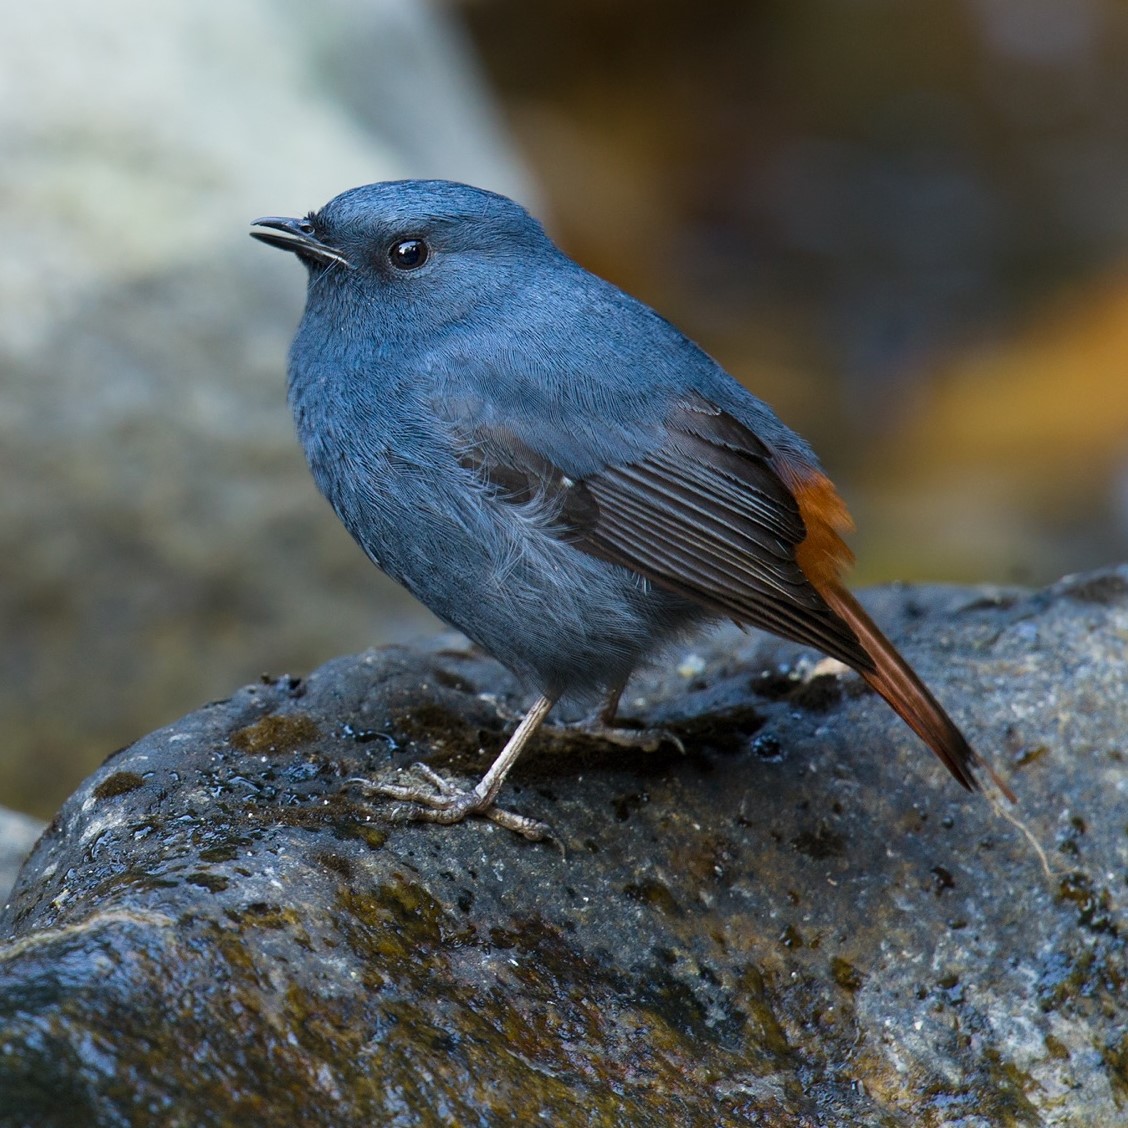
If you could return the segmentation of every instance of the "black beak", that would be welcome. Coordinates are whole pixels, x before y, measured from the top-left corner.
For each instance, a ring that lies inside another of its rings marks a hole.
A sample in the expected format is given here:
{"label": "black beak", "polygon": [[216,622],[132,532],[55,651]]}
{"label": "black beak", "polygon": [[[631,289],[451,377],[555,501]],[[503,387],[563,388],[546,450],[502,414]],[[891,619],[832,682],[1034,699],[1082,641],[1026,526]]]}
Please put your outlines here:
{"label": "black beak", "polygon": [[251,236],[271,246],[296,253],[303,261],[326,264],[339,263],[347,267],[352,266],[342,253],[315,238],[312,224],[306,219],[279,217],[263,217],[252,221],[252,226],[270,230],[251,230]]}

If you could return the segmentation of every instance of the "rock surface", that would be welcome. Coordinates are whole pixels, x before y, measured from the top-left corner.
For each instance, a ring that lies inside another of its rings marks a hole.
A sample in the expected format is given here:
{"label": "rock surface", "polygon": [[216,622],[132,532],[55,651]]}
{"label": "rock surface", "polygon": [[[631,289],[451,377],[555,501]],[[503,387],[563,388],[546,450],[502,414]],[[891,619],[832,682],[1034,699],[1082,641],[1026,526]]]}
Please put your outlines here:
{"label": "rock surface", "polygon": [[624,712],[677,732],[688,752],[625,753],[573,734],[547,734],[517,767],[504,801],[553,825],[558,842],[532,844],[479,819],[451,828],[397,823],[352,780],[382,776],[420,756],[460,776],[475,773],[522,701],[500,668],[447,637],[425,650],[389,649],[331,662],[307,678],[250,686],[117,753],[69,799],[23,870],[0,924],[0,1124],[478,1124],[1105,1125],[1123,1121],[1128,1102],[1125,928],[1128,567],[1072,578],[1041,592],[927,588],[870,592],[866,602],[1019,793],[1022,831],[981,797],[965,795],[877,698],[796,648],[726,629],[631,684]]}

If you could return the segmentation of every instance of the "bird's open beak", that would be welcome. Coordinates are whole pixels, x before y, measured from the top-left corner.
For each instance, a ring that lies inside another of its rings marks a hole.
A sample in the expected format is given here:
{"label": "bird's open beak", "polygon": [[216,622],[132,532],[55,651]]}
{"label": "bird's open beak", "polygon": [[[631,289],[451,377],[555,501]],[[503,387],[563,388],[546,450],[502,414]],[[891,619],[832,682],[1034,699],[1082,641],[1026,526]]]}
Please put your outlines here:
{"label": "bird's open beak", "polygon": [[265,228],[269,230],[251,230],[251,236],[269,245],[296,253],[302,259],[326,264],[339,263],[347,267],[352,266],[341,252],[319,241],[313,234],[309,220],[283,217],[262,217],[252,221],[252,227]]}

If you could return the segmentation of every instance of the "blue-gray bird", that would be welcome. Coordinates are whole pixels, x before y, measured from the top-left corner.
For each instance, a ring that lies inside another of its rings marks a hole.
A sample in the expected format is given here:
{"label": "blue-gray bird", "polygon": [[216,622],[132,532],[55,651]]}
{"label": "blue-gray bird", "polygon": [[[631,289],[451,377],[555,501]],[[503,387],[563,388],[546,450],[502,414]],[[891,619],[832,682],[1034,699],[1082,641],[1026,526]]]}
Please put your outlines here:
{"label": "blue-gray bird", "polygon": [[852,555],[841,537],[853,527],[846,508],[808,445],[698,347],[653,310],[577,265],[554,245],[538,222],[511,199],[446,180],[375,183],[345,192],[308,217],[255,220],[254,237],[296,254],[309,271],[307,304],[289,355],[289,400],[315,483],[371,560],[432,610],[536,688],[541,694],[478,785],[465,791],[425,767],[426,787],[386,783],[375,790],[410,804],[414,817],[448,824],[481,813],[532,838],[544,835],[544,825],[494,806],[505,775],[561,695],[607,701],[600,719],[609,725],[630,672],[702,623],[729,618],[816,648],[857,671],[931,748],[964,787],[974,790],[981,761],[952,720],[841,582]]}

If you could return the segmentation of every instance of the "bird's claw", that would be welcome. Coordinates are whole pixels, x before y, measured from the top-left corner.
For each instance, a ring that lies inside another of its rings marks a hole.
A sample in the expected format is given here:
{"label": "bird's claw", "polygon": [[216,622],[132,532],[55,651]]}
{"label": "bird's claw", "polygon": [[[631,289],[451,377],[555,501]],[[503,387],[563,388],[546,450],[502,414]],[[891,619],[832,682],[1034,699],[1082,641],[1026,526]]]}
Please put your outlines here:
{"label": "bird's claw", "polygon": [[426,780],[427,787],[390,783],[375,783],[359,779],[352,782],[362,783],[370,793],[393,800],[400,805],[400,817],[409,821],[419,821],[450,825],[460,822],[470,815],[479,815],[532,841],[540,841],[551,835],[550,826],[538,820],[498,807],[491,798],[475,789],[463,789],[440,775],[425,763],[417,762],[409,769]]}

